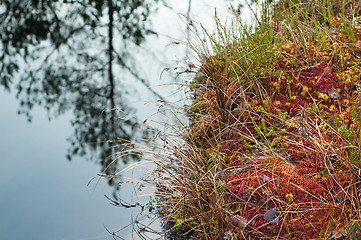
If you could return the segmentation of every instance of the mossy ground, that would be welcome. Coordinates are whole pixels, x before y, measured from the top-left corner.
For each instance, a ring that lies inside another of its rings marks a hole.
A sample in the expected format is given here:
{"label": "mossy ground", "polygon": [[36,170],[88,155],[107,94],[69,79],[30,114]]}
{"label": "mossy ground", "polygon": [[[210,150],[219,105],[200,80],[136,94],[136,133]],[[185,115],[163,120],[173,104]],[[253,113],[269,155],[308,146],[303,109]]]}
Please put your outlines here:
{"label": "mossy ground", "polygon": [[192,85],[195,101],[187,110],[192,123],[185,133],[186,144],[176,152],[178,167],[172,166],[173,189],[168,196],[163,197],[165,219],[170,223],[175,223],[173,230],[203,239],[361,239],[360,193],[361,165],[360,75],[361,25],[361,3],[357,1],[328,0],[302,1],[283,0],[273,7],[264,4],[262,15],[253,29],[239,23],[230,30],[219,24],[216,36],[211,38],[213,45],[212,51],[198,50],[201,60],[200,76],[196,77]]}

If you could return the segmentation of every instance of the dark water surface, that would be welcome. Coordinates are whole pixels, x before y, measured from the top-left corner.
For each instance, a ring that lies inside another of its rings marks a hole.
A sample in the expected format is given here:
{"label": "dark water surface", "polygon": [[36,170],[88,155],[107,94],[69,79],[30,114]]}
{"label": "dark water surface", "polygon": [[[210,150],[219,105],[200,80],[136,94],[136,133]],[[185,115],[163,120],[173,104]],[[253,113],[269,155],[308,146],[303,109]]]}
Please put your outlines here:
{"label": "dark water surface", "polygon": [[[183,73],[181,78],[175,79],[176,73],[187,71],[188,57],[189,50],[180,45],[169,45],[173,40],[164,35],[171,36],[177,39],[184,39],[187,32],[184,19],[180,18],[180,13],[201,21],[206,25],[211,25],[215,7],[225,9],[225,4],[218,0],[177,1],[166,1],[173,9],[161,5],[150,17],[153,23],[151,28],[160,35],[146,35],[144,41],[139,45],[132,44],[122,45],[122,39],[114,37],[113,43],[121,56],[114,60],[113,73],[117,87],[113,94],[108,88],[106,67],[102,72],[86,73],[74,76],[70,69],[81,67],[77,61],[83,57],[87,59],[84,66],[90,66],[94,62],[89,57],[106,62],[106,55],[98,55],[96,45],[91,45],[86,50],[89,56],[85,57],[78,52],[75,57],[65,51],[70,49],[60,49],[58,55],[42,66],[47,72],[51,91],[45,94],[40,83],[38,91],[34,86],[28,95],[24,91],[16,99],[16,84],[22,79],[24,86],[30,81],[27,77],[35,75],[35,79],[45,73],[29,69],[40,63],[41,57],[28,65],[15,57],[19,63],[19,74],[14,74],[10,92],[0,89],[0,239],[40,239],[113,239],[109,232],[117,231],[128,225],[130,225],[118,234],[125,239],[139,239],[132,229],[131,221],[136,219],[141,207],[129,208],[114,207],[105,195],[112,199],[125,201],[132,204],[147,201],[148,197],[138,198],[131,183],[120,185],[115,181],[108,183],[103,179],[96,178],[88,184],[98,173],[102,173],[106,167],[114,158],[107,157],[124,149],[119,142],[109,142],[129,135],[129,140],[137,141],[148,134],[147,128],[138,124],[150,116],[148,122],[156,128],[160,126],[157,122],[168,120],[160,115],[151,115],[158,111],[165,100],[176,106],[184,106],[183,91],[177,84],[192,76]],[[130,179],[139,179],[141,175],[151,173],[152,166],[122,173],[123,181]],[[121,160],[105,173],[110,173],[142,159],[135,156]],[[160,79],[160,74],[165,67],[178,68]],[[136,117],[131,117],[121,112],[109,111],[114,105]],[[70,86],[64,79],[74,82],[79,81],[79,86]],[[130,59],[125,67],[121,59]],[[156,235],[148,235],[148,239],[155,239]],[[99,31],[106,36],[106,28]],[[27,108],[27,100],[33,105]],[[108,95],[115,99],[109,101]],[[154,227],[161,229],[159,224]],[[89,38],[84,38],[85,44]],[[25,103],[20,105],[22,99]],[[104,46],[100,44],[99,49]]]}

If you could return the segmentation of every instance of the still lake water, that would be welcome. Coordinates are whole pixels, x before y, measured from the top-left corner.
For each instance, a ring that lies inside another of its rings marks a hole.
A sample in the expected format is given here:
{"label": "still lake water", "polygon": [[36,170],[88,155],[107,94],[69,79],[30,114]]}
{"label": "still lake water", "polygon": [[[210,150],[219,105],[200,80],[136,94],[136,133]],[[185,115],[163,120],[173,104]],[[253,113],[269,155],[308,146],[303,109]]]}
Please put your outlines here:
{"label": "still lake water", "polygon": [[[139,207],[127,209],[113,206],[104,194],[112,198],[114,193],[129,204],[140,200],[135,197],[132,184],[126,184],[117,189],[113,186],[109,186],[105,180],[93,181],[88,185],[89,181],[101,171],[99,160],[93,157],[91,162],[85,157],[76,156],[69,162],[66,157],[70,143],[66,140],[73,134],[74,130],[70,122],[74,115],[70,112],[48,121],[48,112],[40,107],[35,107],[32,111],[33,118],[31,123],[22,115],[18,115],[19,103],[13,91],[9,93],[1,89],[0,94],[0,155],[0,239],[26,239],[30,240],[65,239],[73,240],[80,239],[113,239],[106,229],[111,232],[116,231],[130,224],[140,211]],[[154,89],[168,100],[181,107],[185,104],[183,90],[176,84],[192,76],[187,74],[175,81],[174,74],[166,74],[160,81],[159,77],[163,68],[180,66],[187,63],[186,55],[192,52],[181,45],[175,45],[169,44],[175,39],[184,39],[186,31],[185,21],[179,14],[187,15],[189,1],[192,2],[190,17],[203,23],[208,29],[212,29],[213,23],[214,7],[221,17],[229,14],[226,7],[226,3],[218,0],[210,0],[178,1],[166,1],[173,9],[160,7],[156,14],[151,17],[155,31],[161,34],[157,37],[149,37],[142,46],[145,51],[136,50],[137,60],[143,71],[139,73]],[[128,101],[135,110],[134,114],[141,121],[150,116],[154,121],[163,121],[161,116],[152,116],[159,108],[153,95],[141,83],[132,83],[129,88]],[[117,234],[125,239],[139,239],[130,226]],[[150,167],[137,172],[124,173],[123,177],[137,178],[152,171]],[[150,234],[149,238],[156,238]],[[153,122],[157,128],[157,123]]]}

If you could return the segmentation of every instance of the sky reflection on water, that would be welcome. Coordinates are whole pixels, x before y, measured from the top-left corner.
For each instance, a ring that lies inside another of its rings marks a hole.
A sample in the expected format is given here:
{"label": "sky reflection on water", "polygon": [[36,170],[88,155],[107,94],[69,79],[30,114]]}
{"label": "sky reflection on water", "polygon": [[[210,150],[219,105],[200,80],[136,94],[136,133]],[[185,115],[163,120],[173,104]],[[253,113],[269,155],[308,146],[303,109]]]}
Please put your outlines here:
{"label": "sky reflection on water", "polygon": [[[19,103],[15,97],[14,91],[10,94],[1,90],[0,95],[0,155],[0,239],[27,239],[31,240],[62,239],[112,239],[105,227],[111,231],[115,231],[129,224],[132,219],[139,213],[139,207],[132,209],[118,208],[111,205],[109,201],[103,195],[112,196],[114,192],[114,187],[109,186],[103,179],[96,185],[94,180],[88,187],[88,183],[100,170],[100,166],[75,155],[72,161],[68,161],[66,157],[69,147],[68,137],[72,135],[74,129],[70,122],[74,117],[72,112],[68,112],[49,121],[47,111],[40,107],[35,106],[31,113],[33,117],[32,122],[28,123],[25,115],[18,115]],[[180,4],[175,0],[168,3],[176,9],[160,8],[157,16],[153,20],[154,29],[161,34],[159,38],[152,36],[147,39],[140,49],[134,51],[133,53],[138,62],[138,75],[149,80],[152,88],[180,107],[184,105],[184,100],[178,101],[183,92],[177,85],[168,85],[174,81],[174,74],[169,74],[160,80],[159,76],[164,67],[173,67],[184,64],[185,50],[184,46],[169,45],[173,40],[165,36],[184,39],[185,35],[184,21],[177,13],[186,13],[188,7],[187,2]],[[141,122],[158,110],[159,106],[156,102],[157,98],[147,90],[147,87],[132,80],[128,87],[127,101],[136,109],[135,115]],[[218,6],[218,12],[225,11],[224,4],[217,0],[207,1],[193,1],[191,18],[202,19],[204,24],[209,26],[213,24],[212,16],[214,7]],[[120,187],[116,192],[123,200],[134,203],[139,200],[133,197],[132,185],[128,184]],[[130,227],[118,234],[126,239],[137,238]],[[125,81],[132,77],[123,73],[121,80]],[[162,117],[154,116],[149,120],[160,121]],[[146,168],[145,173],[152,170]],[[140,50],[145,50],[146,54]]]}

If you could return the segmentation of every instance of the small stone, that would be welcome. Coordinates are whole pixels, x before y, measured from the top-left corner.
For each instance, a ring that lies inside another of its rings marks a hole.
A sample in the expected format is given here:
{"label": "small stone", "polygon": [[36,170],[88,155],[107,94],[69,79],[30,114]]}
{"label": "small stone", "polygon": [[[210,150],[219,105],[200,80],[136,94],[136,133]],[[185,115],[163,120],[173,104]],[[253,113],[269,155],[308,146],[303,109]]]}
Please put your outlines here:
{"label": "small stone", "polygon": [[340,95],[338,91],[334,88],[330,88],[328,91],[328,96],[332,99],[336,99],[340,97]]}
{"label": "small stone", "polygon": [[279,221],[279,217],[277,215],[276,207],[273,208],[268,210],[264,215],[264,219],[268,221],[269,223],[273,224],[277,224]]}
{"label": "small stone", "polygon": [[232,224],[236,227],[240,228],[244,228],[247,224],[247,220],[243,217],[237,214],[238,215],[233,216],[232,220],[231,221]]}

